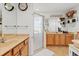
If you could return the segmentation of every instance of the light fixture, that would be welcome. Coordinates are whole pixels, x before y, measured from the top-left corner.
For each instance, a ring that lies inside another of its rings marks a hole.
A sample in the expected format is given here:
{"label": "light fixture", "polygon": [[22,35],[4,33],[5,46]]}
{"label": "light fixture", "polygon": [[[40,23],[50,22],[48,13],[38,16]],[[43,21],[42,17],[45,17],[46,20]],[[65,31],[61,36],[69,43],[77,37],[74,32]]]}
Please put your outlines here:
{"label": "light fixture", "polygon": [[34,9],[38,11],[40,10],[38,9]]}

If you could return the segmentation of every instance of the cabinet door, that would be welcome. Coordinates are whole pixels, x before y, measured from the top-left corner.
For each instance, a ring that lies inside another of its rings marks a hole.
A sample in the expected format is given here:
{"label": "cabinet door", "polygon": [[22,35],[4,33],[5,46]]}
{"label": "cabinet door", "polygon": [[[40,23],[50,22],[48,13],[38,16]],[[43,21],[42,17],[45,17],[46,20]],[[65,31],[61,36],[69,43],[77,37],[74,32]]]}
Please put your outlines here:
{"label": "cabinet door", "polygon": [[53,45],[53,41],[52,36],[53,38],[52,34],[48,34],[46,35],[47,39],[46,37],[47,40],[46,42],[47,44],[48,45]]}
{"label": "cabinet door", "polygon": [[28,39],[27,41],[26,39],[25,44],[21,50],[21,56],[28,56],[28,50],[29,48],[28,43]]}
{"label": "cabinet door", "polygon": [[65,34],[60,34],[60,45],[65,45]]}
{"label": "cabinet door", "polygon": [[18,45],[14,48],[13,49],[13,55],[15,55],[19,52],[20,48],[19,50],[19,45]]}
{"label": "cabinet door", "polygon": [[55,45],[55,34],[52,34],[52,45]]}
{"label": "cabinet door", "polygon": [[13,56],[21,56],[20,52],[18,52]]}
{"label": "cabinet door", "polygon": [[59,35],[61,34],[55,34],[55,45],[60,45],[60,40]]}
{"label": "cabinet door", "polygon": [[74,34],[66,34],[66,45],[67,45],[72,43],[73,35]]}
{"label": "cabinet door", "polygon": [[12,56],[12,50],[8,52],[4,55],[2,56]]}
{"label": "cabinet door", "polygon": [[27,45],[25,46],[21,49],[21,56],[27,56],[28,54],[28,50]]}

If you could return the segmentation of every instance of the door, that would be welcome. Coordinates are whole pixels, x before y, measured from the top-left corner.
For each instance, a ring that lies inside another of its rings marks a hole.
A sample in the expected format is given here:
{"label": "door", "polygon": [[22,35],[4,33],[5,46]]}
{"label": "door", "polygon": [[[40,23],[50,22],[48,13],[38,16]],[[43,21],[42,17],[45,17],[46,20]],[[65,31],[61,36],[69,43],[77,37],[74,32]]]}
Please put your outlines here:
{"label": "door", "polygon": [[43,25],[43,16],[36,14],[34,14],[34,51],[38,50],[39,49],[43,48],[44,44],[43,46],[44,41],[43,43],[44,38]]}

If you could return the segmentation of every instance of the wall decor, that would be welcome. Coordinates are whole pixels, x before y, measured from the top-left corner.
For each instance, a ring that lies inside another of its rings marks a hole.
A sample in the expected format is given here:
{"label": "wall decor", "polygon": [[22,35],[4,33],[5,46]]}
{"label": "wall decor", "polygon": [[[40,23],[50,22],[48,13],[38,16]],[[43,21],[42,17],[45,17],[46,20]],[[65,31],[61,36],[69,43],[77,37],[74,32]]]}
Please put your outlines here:
{"label": "wall decor", "polygon": [[70,23],[69,19],[67,22],[68,23]]}
{"label": "wall decor", "polygon": [[65,20],[65,17],[61,17],[60,20],[63,21]]}
{"label": "wall decor", "polygon": [[19,2],[18,7],[21,11],[23,11],[27,10],[28,6],[28,4],[26,3],[20,3]]}
{"label": "wall decor", "polygon": [[72,22],[76,22],[76,19],[72,19]]}
{"label": "wall decor", "polygon": [[14,7],[11,3],[5,3],[4,6],[6,10],[11,11],[15,8]]}
{"label": "wall decor", "polygon": [[73,18],[74,14],[78,11],[75,10],[71,10],[67,12],[66,15],[68,18]]}

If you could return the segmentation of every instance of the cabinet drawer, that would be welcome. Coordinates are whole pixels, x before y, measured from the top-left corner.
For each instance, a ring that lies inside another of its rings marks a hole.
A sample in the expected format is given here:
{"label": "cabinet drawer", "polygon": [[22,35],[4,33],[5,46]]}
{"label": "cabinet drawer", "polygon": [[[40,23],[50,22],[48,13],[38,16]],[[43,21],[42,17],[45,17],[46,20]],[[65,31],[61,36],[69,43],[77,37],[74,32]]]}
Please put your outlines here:
{"label": "cabinet drawer", "polygon": [[18,51],[19,53],[19,46],[15,46],[17,47],[13,48],[13,55],[15,55]]}
{"label": "cabinet drawer", "polygon": [[12,50],[8,52],[4,55],[2,56],[12,56]]}

